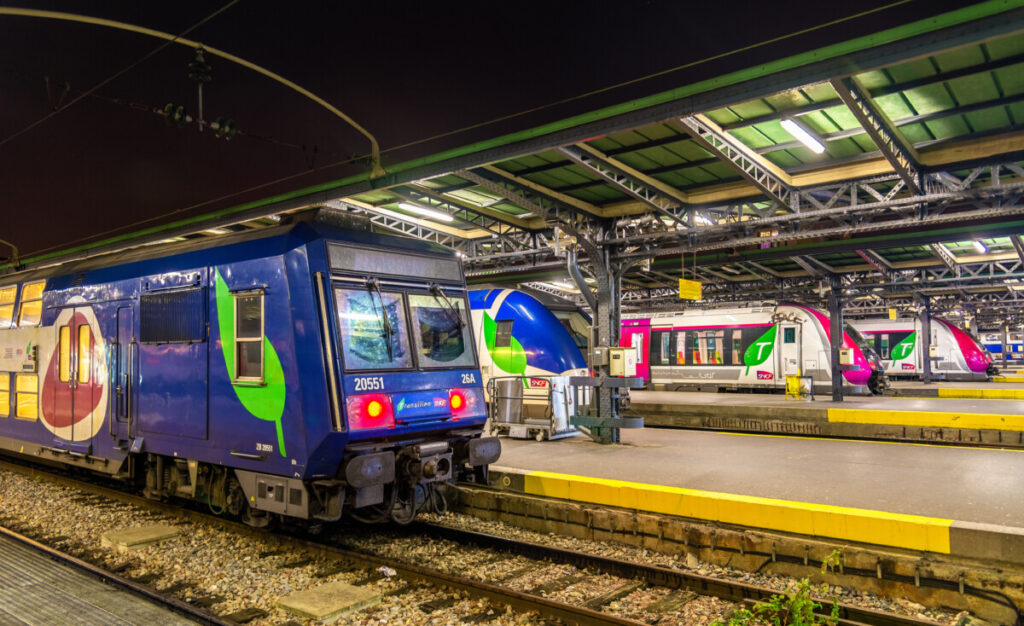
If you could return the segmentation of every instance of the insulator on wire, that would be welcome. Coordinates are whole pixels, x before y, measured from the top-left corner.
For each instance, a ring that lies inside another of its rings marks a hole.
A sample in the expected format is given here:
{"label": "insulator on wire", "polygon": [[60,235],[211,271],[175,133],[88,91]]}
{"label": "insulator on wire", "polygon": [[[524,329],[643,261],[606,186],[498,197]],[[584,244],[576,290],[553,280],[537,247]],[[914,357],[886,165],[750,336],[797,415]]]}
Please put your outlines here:
{"label": "insulator on wire", "polygon": [[212,68],[209,64],[205,62],[204,56],[202,48],[196,49],[196,55],[193,61],[189,62],[188,67],[188,77],[192,80],[199,83],[211,82],[211,72]]}
{"label": "insulator on wire", "polygon": [[234,120],[222,117],[218,117],[210,126],[215,132],[215,136],[229,141],[236,135],[238,131]]}
{"label": "insulator on wire", "polygon": [[162,110],[166,123],[170,126],[175,127],[181,127],[191,119],[183,105],[176,105],[172,103],[168,103]]}

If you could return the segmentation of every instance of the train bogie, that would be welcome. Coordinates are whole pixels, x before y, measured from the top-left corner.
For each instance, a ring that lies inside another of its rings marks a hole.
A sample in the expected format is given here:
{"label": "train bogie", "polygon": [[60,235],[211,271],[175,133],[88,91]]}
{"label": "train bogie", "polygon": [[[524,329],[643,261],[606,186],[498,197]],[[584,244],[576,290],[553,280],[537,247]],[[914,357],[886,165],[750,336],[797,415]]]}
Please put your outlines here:
{"label": "train bogie", "polygon": [[140,250],[9,276],[0,296],[15,291],[10,308],[30,314],[13,317],[0,332],[0,447],[140,481],[152,497],[190,497],[259,523],[271,514],[308,519],[333,520],[350,508],[416,510],[417,498],[475,466],[477,474],[501,452],[496,440],[479,438],[487,415],[468,317],[461,267],[452,254],[416,242],[300,221],[268,232]]}

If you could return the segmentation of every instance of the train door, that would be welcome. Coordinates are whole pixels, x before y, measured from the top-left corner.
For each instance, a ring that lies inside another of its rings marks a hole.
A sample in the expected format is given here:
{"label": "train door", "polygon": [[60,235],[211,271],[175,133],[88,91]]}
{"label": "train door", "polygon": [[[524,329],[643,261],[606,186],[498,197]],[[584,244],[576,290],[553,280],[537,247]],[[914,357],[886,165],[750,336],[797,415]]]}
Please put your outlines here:
{"label": "train door", "polygon": [[636,375],[643,378],[645,382],[649,381],[650,376],[648,355],[649,351],[649,338],[650,328],[641,326],[627,326],[622,329],[622,334],[620,345],[624,347],[633,347],[637,353],[637,358]]}
{"label": "train door", "polygon": [[780,356],[780,363],[779,370],[783,376],[794,375],[801,375],[800,363],[802,362],[801,347],[802,345],[801,326],[796,324],[782,324],[780,327],[780,333],[781,337],[779,354]]}
{"label": "train door", "polygon": [[110,423],[111,435],[121,442],[129,438],[134,407],[135,389],[135,356],[137,348],[137,342],[134,329],[134,310],[129,307],[118,308],[115,344],[111,346],[112,354],[114,405],[113,418]]}
{"label": "train door", "polygon": [[65,323],[56,325],[57,339],[57,375],[53,387],[53,415],[52,424],[55,429],[57,447],[87,453],[91,452],[90,440],[93,436],[91,415],[102,392],[97,386],[97,371],[94,357],[95,339],[83,309],[72,310],[69,316],[60,315],[58,319],[66,318]]}

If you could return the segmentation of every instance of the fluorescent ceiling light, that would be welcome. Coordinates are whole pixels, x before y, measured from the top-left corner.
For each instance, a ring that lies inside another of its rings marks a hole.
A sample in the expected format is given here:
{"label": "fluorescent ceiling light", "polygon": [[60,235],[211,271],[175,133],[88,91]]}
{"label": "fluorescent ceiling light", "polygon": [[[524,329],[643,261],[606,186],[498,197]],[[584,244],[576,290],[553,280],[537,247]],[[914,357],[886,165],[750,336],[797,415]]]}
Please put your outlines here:
{"label": "fluorescent ceiling light", "polygon": [[785,130],[809,149],[817,154],[822,154],[825,150],[823,142],[794,120],[786,118],[781,121],[781,125]]}
{"label": "fluorescent ceiling light", "polygon": [[976,250],[980,253],[984,254],[988,252],[988,248],[982,241],[978,240],[973,240],[973,244]]}
{"label": "fluorescent ceiling light", "polygon": [[454,218],[449,214],[433,210],[413,204],[404,202],[401,202],[397,204],[399,208],[422,215],[426,217],[449,222],[454,221]]}
{"label": "fluorescent ceiling light", "polygon": [[576,287],[567,283],[563,282],[549,282],[548,284],[553,287],[564,290],[569,291],[577,291]]}
{"label": "fluorescent ceiling light", "polygon": [[222,235],[227,234],[231,231],[224,229],[217,228],[209,229],[202,231],[209,234],[218,235]]}

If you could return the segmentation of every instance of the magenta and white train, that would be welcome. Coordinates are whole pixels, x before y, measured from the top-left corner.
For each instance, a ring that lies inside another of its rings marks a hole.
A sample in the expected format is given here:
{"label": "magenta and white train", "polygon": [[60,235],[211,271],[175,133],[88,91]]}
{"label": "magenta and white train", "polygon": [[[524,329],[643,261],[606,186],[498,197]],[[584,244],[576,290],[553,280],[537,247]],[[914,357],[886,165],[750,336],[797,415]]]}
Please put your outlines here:
{"label": "magenta and white train", "polygon": [[[990,355],[983,345],[969,333],[942,319],[932,318],[930,326],[932,362],[931,369],[933,378],[954,381],[987,380],[998,373]],[[921,321],[917,319],[890,320],[886,319],[866,319],[854,321],[854,325],[878,354],[884,366],[886,374],[891,377],[920,378],[924,367],[925,351],[922,347]]]}
{"label": "magenta and white train", "polygon": [[[620,346],[632,346],[638,349],[637,375],[643,377],[650,388],[670,390],[698,388],[784,390],[786,375],[812,376],[817,391],[831,389],[830,319],[825,314],[810,307],[788,304],[771,306],[623,315]],[[857,331],[846,324],[843,346],[852,350],[854,364],[842,373],[844,389],[854,393],[881,394],[888,385],[879,356]]]}

